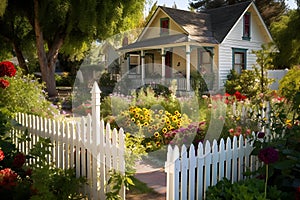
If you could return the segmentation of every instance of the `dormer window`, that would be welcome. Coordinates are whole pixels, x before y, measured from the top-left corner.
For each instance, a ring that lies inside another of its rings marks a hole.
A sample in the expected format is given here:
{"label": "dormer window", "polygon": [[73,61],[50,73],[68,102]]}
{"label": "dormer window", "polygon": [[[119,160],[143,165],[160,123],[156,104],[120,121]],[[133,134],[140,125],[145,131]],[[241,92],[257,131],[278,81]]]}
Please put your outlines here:
{"label": "dormer window", "polygon": [[168,35],[169,33],[169,24],[170,26],[169,22],[169,18],[161,18],[160,21],[160,34],[163,35]]}
{"label": "dormer window", "polygon": [[245,14],[243,18],[243,40],[249,40],[251,39],[250,28],[251,20],[251,16],[249,12]]}

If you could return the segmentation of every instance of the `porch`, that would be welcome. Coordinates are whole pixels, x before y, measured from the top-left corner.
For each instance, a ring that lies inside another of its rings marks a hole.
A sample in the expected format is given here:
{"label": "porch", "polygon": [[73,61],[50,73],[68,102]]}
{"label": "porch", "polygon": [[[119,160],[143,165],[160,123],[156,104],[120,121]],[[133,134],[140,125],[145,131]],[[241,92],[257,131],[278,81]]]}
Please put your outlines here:
{"label": "porch", "polygon": [[[137,87],[145,85],[158,84],[168,87],[175,85],[177,89],[176,94],[187,93],[194,91],[196,87],[199,88],[207,87],[207,90],[214,90],[218,88],[218,69],[217,65],[214,65],[214,47],[203,47],[198,44],[194,43],[192,44],[180,44],[165,45],[159,48],[155,47],[144,47],[132,49],[130,48],[122,52],[123,56],[121,62],[121,73],[122,77],[126,77],[128,89],[136,89]],[[199,79],[202,79],[202,86],[199,82]]]}

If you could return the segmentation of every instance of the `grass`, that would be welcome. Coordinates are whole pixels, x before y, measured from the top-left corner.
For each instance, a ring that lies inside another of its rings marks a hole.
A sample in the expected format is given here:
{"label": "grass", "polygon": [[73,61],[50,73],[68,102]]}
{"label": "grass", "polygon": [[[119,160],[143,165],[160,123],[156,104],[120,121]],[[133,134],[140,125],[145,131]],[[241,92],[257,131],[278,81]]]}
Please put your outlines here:
{"label": "grass", "polygon": [[140,194],[151,193],[155,193],[155,191],[153,189],[148,187],[147,184],[141,181],[134,177],[132,177],[132,178],[134,185],[130,185],[129,188],[130,193],[133,194]]}

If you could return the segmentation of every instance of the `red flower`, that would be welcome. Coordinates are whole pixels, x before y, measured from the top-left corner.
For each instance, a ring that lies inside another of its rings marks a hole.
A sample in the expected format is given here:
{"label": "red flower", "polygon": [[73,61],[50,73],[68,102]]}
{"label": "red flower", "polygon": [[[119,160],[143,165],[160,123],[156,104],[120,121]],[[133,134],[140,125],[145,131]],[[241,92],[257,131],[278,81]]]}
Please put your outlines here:
{"label": "red flower", "polygon": [[247,97],[241,94],[240,92],[236,91],[234,94],[234,95],[238,101],[245,100]]}
{"label": "red flower", "polygon": [[279,155],[278,151],[271,147],[266,147],[268,148],[261,149],[258,155],[258,158],[263,162],[266,164],[274,163],[279,159]]}
{"label": "red flower", "polygon": [[11,77],[14,76],[15,76],[16,72],[16,70],[12,62],[8,61],[2,61],[4,62],[0,62],[0,77],[7,76]]}
{"label": "red flower", "polygon": [[10,83],[8,83],[10,82],[4,79],[0,78],[0,87],[4,89],[8,87]]}
{"label": "red flower", "polygon": [[25,154],[19,153],[15,156],[13,163],[13,166],[17,168],[21,168],[25,162],[26,160],[25,156],[23,155]]}
{"label": "red flower", "polygon": [[0,161],[2,161],[5,157],[4,153],[1,149],[0,151]]}
{"label": "red flower", "polygon": [[4,188],[4,189],[8,190],[12,189],[12,187],[17,185],[17,177],[18,175],[13,171],[9,168],[6,168],[0,171],[0,188]]}

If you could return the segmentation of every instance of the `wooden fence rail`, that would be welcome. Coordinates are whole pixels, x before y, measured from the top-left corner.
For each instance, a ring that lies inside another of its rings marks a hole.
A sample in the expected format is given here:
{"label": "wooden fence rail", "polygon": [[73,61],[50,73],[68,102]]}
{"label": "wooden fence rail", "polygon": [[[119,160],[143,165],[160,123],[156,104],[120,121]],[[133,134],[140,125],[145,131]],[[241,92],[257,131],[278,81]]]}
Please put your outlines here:
{"label": "wooden fence rail", "polygon": [[173,147],[168,145],[167,160],[165,164],[165,170],[167,174],[167,200],[185,200],[187,199],[192,200],[197,199],[195,200],[205,199],[205,193],[208,187],[216,184],[220,180],[225,177],[233,182],[234,182],[244,179],[243,173],[250,169],[252,171],[258,169],[259,163],[256,157],[250,155],[253,148],[246,139],[245,141],[242,135],[240,138],[234,137],[232,141],[229,137],[225,142],[222,138],[219,145],[215,139],[212,144],[212,146],[208,140],[204,145],[200,142],[196,150],[192,144],[188,149],[183,145],[180,150],[178,146]]}
{"label": "wooden fence rail", "polygon": [[[16,117],[16,121],[20,124],[15,126],[12,132],[12,136],[16,145],[23,153],[28,154],[30,149],[39,141],[40,137],[46,138],[50,138],[53,145],[52,152],[52,156],[48,158],[55,166],[63,169],[74,168],[77,177],[83,176],[87,178],[88,184],[80,191],[88,196],[88,199],[99,200],[105,199],[105,194],[108,190],[106,184],[109,178],[109,171],[113,169],[124,173],[125,169],[124,150],[125,152],[124,134],[123,130],[117,131],[116,129],[111,130],[109,123],[105,126],[104,121],[100,119],[100,91],[96,82],[92,90],[92,116],[82,117],[76,120],[68,121],[54,120],[32,115],[19,113]],[[17,136],[19,134],[23,134],[27,129],[31,141],[21,142]],[[125,200],[125,190],[123,187],[120,196]],[[30,162],[34,162],[32,159]]]}

